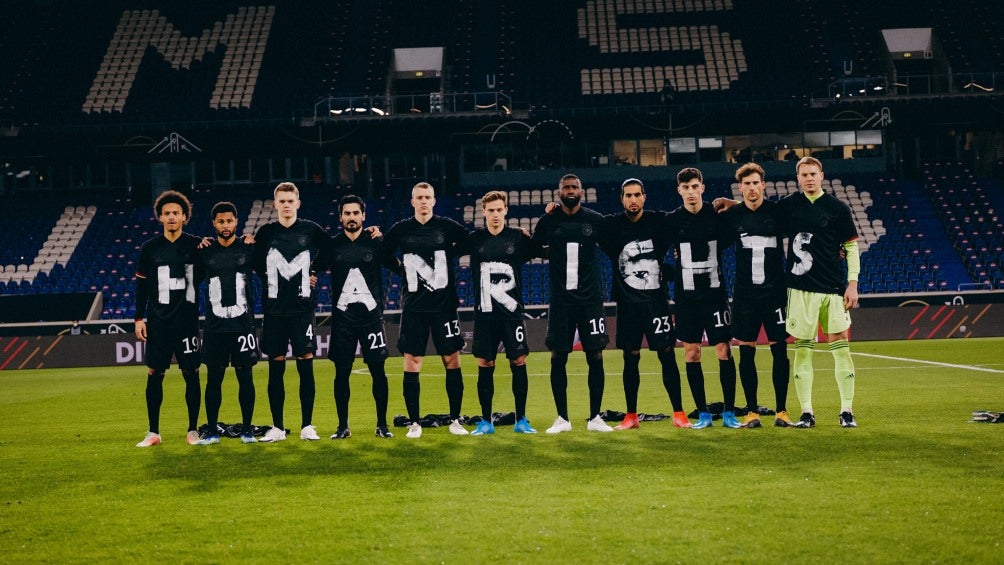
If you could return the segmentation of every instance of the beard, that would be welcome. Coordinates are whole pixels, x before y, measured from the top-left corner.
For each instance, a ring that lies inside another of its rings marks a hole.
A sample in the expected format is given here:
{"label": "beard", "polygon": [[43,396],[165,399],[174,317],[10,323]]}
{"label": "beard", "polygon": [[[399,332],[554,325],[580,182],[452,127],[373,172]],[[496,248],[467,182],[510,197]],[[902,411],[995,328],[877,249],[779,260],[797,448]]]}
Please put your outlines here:
{"label": "beard", "polygon": [[562,196],[561,199],[562,204],[567,208],[572,209],[576,207],[581,201],[581,196],[574,195],[572,196]]}
{"label": "beard", "polygon": [[639,208],[636,210],[625,209],[625,214],[630,218],[635,218],[641,214],[643,208]]}
{"label": "beard", "polygon": [[343,224],[343,230],[350,233],[355,233],[361,230],[361,224],[352,222],[348,224]]}

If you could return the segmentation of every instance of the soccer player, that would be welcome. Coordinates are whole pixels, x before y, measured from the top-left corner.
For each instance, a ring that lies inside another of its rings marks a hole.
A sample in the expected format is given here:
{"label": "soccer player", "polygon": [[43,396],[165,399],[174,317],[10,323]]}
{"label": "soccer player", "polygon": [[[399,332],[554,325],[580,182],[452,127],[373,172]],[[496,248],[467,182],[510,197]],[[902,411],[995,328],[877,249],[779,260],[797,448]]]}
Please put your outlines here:
{"label": "soccer player", "polygon": [[363,229],[366,208],[365,203],[359,196],[348,194],[339,201],[339,214],[342,232],[333,238],[329,248],[324,251],[316,263],[320,268],[330,268],[332,274],[333,304],[329,357],[335,365],[334,395],[339,426],[330,439],[345,439],[351,436],[348,414],[350,394],[350,377],[358,344],[371,375],[377,419],[375,435],[382,438],[394,437],[387,426],[388,382],[385,370],[385,361],[388,356],[383,320],[383,292],[381,272],[382,263],[391,260],[386,266],[394,270],[401,269],[395,258],[382,251],[383,241]]}
{"label": "soccer player", "polygon": [[198,266],[197,249],[201,239],[184,232],[184,227],[191,215],[192,206],[188,198],[179,192],[168,190],[159,195],[154,204],[155,213],[163,228],[163,233],[150,239],[141,246],[136,275],[135,333],[138,340],[146,342],[146,356],[148,372],[145,394],[150,429],[136,447],[149,447],[162,443],[159,425],[160,409],[163,399],[163,381],[173,355],[181,371],[185,382],[185,398],[188,414],[187,442],[192,446],[201,439],[197,430],[201,398],[199,375],[200,347],[196,285],[201,276],[201,270]]}
{"label": "soccer player", "polygon": [[682,407],[681,378],[674,354],[676,336],[669,309],[668,281],[663,273],[663,262],[671,245],[664,212],[645,212],[645,187],[639,179],[631,178],[622,182],[620,196],[623,213],[606,216],[605,236],[600,246],[613,262],[613,296],[617,304],[617,327],[616,346],[623,351],[624,362],[623,383],[627,406],[625,419],[613,429],[624,430],[638,427],[637,399],[640,382],[639,366],[642,338],[646,338],[650,351],[656,351],[662,368],[663,383],[673,406],[673,422],[676,427],[692,427]]}
{"label": "soccer player", "polygon": [[470,433],[459,423],[464,390],[459,354],[464,344],[459,325],[455,270],[456,258],[464,253],[467,232],[458,222],[432,213],[436,202],[434,187],[425,181],[413,186],[411,198],[414,216],[397,222],[385,236],[385,250],[389,253],[400,252],[405,276],[402,292],[402,317],[398,349],[404,356],[403,394],[411,423],[405,437],[418,439],[422,434],[420,419],[420,373],[430,333],[437,354],[441,356],[446,372],[446,384],[451,422],[449,429],[453,435],[466,435]]}
{"label": "soccer player", "polygon": [[239,386],[238,398],[242,416],[241,439],[243,443],[257,443],[251,428],[255,399],[255,391],[252,370],[260,357],[255,330],[252,288],[254,246],[237,237],[237,208],[232,202],[219,202],[213,206],[211,213],[212,223],[217,235],[210,245],[199,250],[199,257],[206,272],[207,292],[203,349],[203,361],[207,368],[207,382],[205,396],[209,433],[199,441],[200,445],[216,444],[221,440],[216,430],[222,399],[222,384],[227,366],[233,364]]}
{"label": "soccer player", "polygon": [[669,214],[668,221],[677,259],[675,286],[677,332],[684,345],[687,377],[699,414],[699,421],[693,425],[694,430],[712,426],[712,418],[707,406],[701,357],[701,347],[704,334],[715,349],[719,362],[720,380],[724,396],[723,425],[730,428],[742,427],[734,413],[736,386],[736,372],[730,346],[730,313],[722,269],[722,256],[728,241],[724,223],[702,198],[705,188],[701,171],[695,168],[684,168],[677,175],[679,193],[683,200],[683,205]]}
{"label": "soccer player", "polygon": [[535,244],[548,249],[550,278],[550,298],[547,334],[545,344],[551,352],[550,382],[558,416],[546,432],[552,434],[568,432],[572,429],[567,406],[567,361],[577,329],[587,363],[590,412],[587,429],[591,431],[606,432],[614,431],[599,417],[605,380],[602,351],[609,341],[605,328],[602,280],[597,246],[602,236],[604,219],[602,215],[581,205],[584,192],[580,178],[572,173],[561,177],[557,191],[561,205],[552,212],[541,217],[532,238]]}
{"label": "soccer player", "polygon": [[529,237],[520,230],[506,226],[506,217],[508,212],[506,192],[490,190],[482,199],[482,209],[486,222],[485,228],[477,229],[470,235],[469,246],[475,294],[473,351],[478,363],[478,395],[482,411],[482,418],[472,435],[483,435],[495,433],[492,417],[495,361],[500,344],[504,345],[512,373],[512,390],[515,401],[515,433],[537,433],[525,417],[528,383],[526,357],[529,352],[523,320],[524,314],[522,298],[521,265],[540,253]]}
{"label": "soccer player", "polygon": [[[788,247],[788,316],[786,329],[795,339],[794,381],[802,412],[796,427],[807,428],[816,425],[812,403],[813,365],[813,342],[820,326],[834,360],[834,371],[841,400],[841,405],[838,421],[842,427],[849,428],[858,426],[853,414],[853,401],[855,390],[855,372],[849,345],[850,309],[858,304],[857,278],[861,269],[855,224],[848,205],[822,190],[823,170],[820,161],[812,157],[802,157],[795,167],[801,192],[779,201],[781,212],[787,223]],[[847,272],[845,276],[841,249],[845,257]]]}
{"label": "soccer player", "polygon": [[267,388],[273,425],[260,440],[264,442],[285,441],[284,412],[285,393],[284,378],[287,353],[290,349],[295,360],[300,382],[301,426],[300,439],[305,440],[320,440],[316,428],[311,424],[315,395],[315,382],[313,370],[313,358],[316,347],[314,331],[315,290],[310,281],[310,266],[330,239],[322,227],[311,221],[299,219],[297,214],[301,204],[298,188],[291,182],[282,182],[274,188],[273,203],[279,218],[260,228],[255,236],[255,269],[262,283],[263,309],[262,351],[269,359]]}
{"label": "soccer player", "polygon": [[745,428],[761,427],[757,399],[758,377],[755,359],[757,341],[762,327],[770,346],[772,361],[772,379],[775,395],[776,410],[774,424],[780,428],[793,425],[786,411],[786,403],[790,366],[787,352],[785,267],[782,244],[783,230],[777,204],[764,198],[764,170],[757,163],[748,163],[741,166],[735,173],[743,199],[742,204],[731,208],[725,216],[730,232],[736,242],[736,275],[733,294],[733,334],[740,343],[739,373],[745,396],[748,413],[742,422]]}

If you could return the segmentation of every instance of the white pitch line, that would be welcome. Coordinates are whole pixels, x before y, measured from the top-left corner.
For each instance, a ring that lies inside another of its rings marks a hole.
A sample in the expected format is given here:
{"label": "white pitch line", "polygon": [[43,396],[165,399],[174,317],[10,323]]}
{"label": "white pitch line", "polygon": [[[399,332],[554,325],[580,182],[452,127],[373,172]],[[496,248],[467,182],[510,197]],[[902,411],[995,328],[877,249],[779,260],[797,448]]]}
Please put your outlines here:
{"label": "white pitch line", "polygon": [[994,369],[969,365],[964,365],[922,360],[883,355],[862,353],[858,352],[851,353],[856,356],[872,357],[881,359],[902,361],[920,364],[924,364],[968,370],[987,372],[1000,374],[1004,374],[1004,370]]}

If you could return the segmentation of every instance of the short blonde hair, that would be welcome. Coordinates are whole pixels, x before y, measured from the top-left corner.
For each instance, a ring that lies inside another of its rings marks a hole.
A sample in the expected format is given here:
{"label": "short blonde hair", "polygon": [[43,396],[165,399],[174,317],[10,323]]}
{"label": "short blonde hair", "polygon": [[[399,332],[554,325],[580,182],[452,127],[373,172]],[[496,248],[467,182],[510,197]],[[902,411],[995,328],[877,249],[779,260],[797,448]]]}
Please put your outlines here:
{"label": "short blonde hair", "polygon": [[503,205],[507,207],[507,193],[499,190],[488,191],[483,197],[482,200],[482,208],[485,208],[486,205],[491,202],[501,200]]}
{"label": "short blonde hair", "polygon": [[432,191],[435,196],[435,190],[433,186],[427,182],[422,181],[418,183],[413,186],[412,191],[412,197],[414,197],[414,191],[417,189],[427,189]]}
{"label": "short blonde hair", "polygon": [[823,170],[822,163],[817,159],[811,156],[805,156],[798,161],[796,165],[796,175],[801,166],[806,165],[814,165],[822,171]]}
{"label": "short blonde hair", "polygon": [[279,192],[290,192],[294,194],[299,199],[299,191],[297,187],[294,183],[288,181],[279,183],[275,188],[273,193],[273,197],[276,198]]}

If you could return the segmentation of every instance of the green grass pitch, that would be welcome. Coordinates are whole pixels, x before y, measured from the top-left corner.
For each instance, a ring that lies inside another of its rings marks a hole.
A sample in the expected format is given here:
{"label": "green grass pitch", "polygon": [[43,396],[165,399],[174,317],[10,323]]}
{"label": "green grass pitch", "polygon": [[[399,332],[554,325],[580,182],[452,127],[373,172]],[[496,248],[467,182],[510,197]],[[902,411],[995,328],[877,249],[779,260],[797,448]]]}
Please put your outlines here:
{"label": "green grass pitch", "polygon": [[[541,434],[520,437],[504,426],[488,437],[454,437],[445,429],[429,429],[421,439],[375,438],[369,378],[360,362],[352,382],[351,439],[337,442],[326,439],[335,429],[331,363],[316,362],[318,392],[315,420],[323,441],[249,445],[226,439],[217,446],[186,446],[182,380],[176,368],[168,373],[162,417],[163,446],[135,449],[146,428],[142,367],[0,372],[0,561],[7,562],[420,562],[612,563],[717,562],[1004,562],[1004,425],[968,423],[973,409],[1004,410],[1004,339],[854,343],[859,429],[846,430],[837,425],[838,400],[829,353],[817,346],[815,400],[818,426],[810,430],[776,429],[730,430],[719,426],[701,431],[674,429],[669,421],[643,423],[641,429],[607,434],[586,432],[585,364],[580,353],[571,356],[569,396],[574,432],[552,436],[542,433],[555,416],[547,377],[548,355],[531,354],[529,417]],[[643,353],[640,411],[670,413],[654,354]],[[422,375],[423,412],[446,412],[442,366],[431,356]],[[608,351],[605,408],[623,410],[619,352]],[[478,413],[474,359],[465,355],[465,414]],[[391,416],[402,413],[400,358],[391,358]],[[512,410],[507,366],[496,373],[496,411]],[[239,421],[233,372],[225,381],[222,421]],[[256,423],[269,423],[264,364],[258,364]],[[759,350],[761,405],[773,404],[767,349]],[[704,349],[709,401],[722,399],[712,350]],[[287,424],[299,422],[295,368],[287,373]],[[790,411],[798,417],[794,387],[788,393]],[[694,406],[684,382],[685,410]]]}

